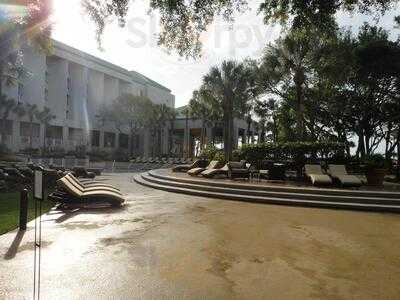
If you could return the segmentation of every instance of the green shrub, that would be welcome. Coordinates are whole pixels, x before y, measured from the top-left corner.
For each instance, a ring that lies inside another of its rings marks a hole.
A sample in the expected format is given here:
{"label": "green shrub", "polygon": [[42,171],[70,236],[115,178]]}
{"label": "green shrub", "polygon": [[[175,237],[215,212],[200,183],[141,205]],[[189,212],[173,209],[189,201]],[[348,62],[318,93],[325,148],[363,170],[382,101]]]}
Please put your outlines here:
{"label": "green shrub", "polygon": [[200,152],[199,157],[200,158],[206,159],[210,161],[211,160],[212,160],[219,150],[213,145],[211,144],[207,144],[205,148]]}
{"label": "green shrub", "polygon": [[4,144],[0,144],[0,155],[4,155],[12,153],[11,152],[11,150]]}
{"label": "green shrub", "polygon": [[268,159],[281,160],[288,159],[292,159],[298,162],[304,161],[308,158],[327,158],[345,149],[345,144],[334,142],[287,142],[285,143],[271,143],[249,144],[243,145],[239,150],[239,159],[244,159],[251,163],[255,164],[261,160]]}
{"label": "green shrub", "polygon": [[374,154],[367,156],[364,158],[364,162],[367,167],[367,169],[390,169],[392,166],[392,162],[391,160],[386,158],[381,154]]}
{"label": "green shrub", "polygon": [[128,162],[129,160],[130,159],[128,150],[123,149],[119,148],[113,152],[113,153],[111,157],[113,161],[114,160],[122,162]]}
{"label": "green shrub", "polygon": [[40,149],[36,148],[28,148],[30,147],[26,148],[20,151],[21,153],[32,156],[39,156],[40,153]]}
{"label": "green shrub", "polygon": [[224,163],[226,162],[225,157],[223,151],[217,151],[214,156],[213,159],[214,160],[221,161],[219,162],[224,162]]}
{"label": "green shrub", "polygon": [[50,158],[50,157],[55,158],[62,158],[65,156],[66,152],[64,148],[60,147],[56,147],[52,148],[48,148],[42,149],[42,156]]}
{"label": "green shrub", "polygon": [[111,154],[106,151],[98,150],[94,150],[88,153],[88,154],[90,161],[95,162],[97,162],[111,160]]}

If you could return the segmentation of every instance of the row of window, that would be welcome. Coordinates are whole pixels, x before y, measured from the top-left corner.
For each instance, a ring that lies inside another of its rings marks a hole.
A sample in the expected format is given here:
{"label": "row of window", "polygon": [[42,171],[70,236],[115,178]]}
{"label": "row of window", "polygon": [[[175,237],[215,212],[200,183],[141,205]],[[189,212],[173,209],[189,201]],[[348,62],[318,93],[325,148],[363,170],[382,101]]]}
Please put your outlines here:
{"label": "row of window", "polygon": [[[19,133],[21,137],[25,137],[40,138],[40,124],[36,123],[20,122],[20,126]],[[46,139],[62,140],[63,138],[63,128],[60,126],[48,126],[46,129]],[[116,142],[117,134],[110,132],[104,132],[104,136],[103,147],[112,148],[116,148]],[[83,141],[83,129],[69,128],[68,133],[68,139],[72,141]],[[96,147],[100,147],[100,131],[96,130],[91,130],[90,140],[91,146]],[[4,126],[5,130],[5,134],[11,136],[12,134],[13,121],[9,120],[0,120],[0,127]],[[129,135],[120,133],[119,136],[119,143],[118,147],[126,149],[129,147]],[[133,142],[135,148],[138,148],[140,144],[140,139],[139,135],[135,135]]]}

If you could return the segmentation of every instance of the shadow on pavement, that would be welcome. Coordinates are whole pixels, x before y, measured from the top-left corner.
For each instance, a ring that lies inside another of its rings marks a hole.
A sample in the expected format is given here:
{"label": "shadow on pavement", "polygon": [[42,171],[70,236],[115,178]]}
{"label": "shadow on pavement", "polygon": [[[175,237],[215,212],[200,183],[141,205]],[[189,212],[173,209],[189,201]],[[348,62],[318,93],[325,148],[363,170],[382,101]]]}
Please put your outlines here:
{"label": "shadow on pavement", "polygon": [[4,256],[4,259],[8,260],[13,259],[18,251],[19,245],[20,245],[22,240],[25,233],[25,230],[19,230],[16,235],[10,247]]}
{"label": "shadow on pavement", "polygon": [[125,206],[115,208],[111,207],[100,207],[86,208],[88,207],[82,208],[78,208],[71,210],[61,210],[58,212],[63,213],[63,214],[55,220],[55,223],[61,223],[79,214],[105,214],[116,213],[124,211],[126,209],[126,205],[123,205]]}

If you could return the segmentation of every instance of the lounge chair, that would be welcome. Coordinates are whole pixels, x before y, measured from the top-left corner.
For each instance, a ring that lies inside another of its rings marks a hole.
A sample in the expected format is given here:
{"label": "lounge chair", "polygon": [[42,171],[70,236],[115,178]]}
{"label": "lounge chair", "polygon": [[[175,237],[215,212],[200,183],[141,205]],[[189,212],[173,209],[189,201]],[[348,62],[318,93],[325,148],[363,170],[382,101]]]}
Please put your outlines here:
{"label": "lounge chair", "polygon": [[203,171],[215,169],[218,169],[222,162],[215,160],[213,162],[212,160],[206,168],[199,167],[190,169],[187,173],[188,174],[192,176],[196,176],[203,172]]}
{"label": "lounge chair", "polygon": [[223,167],[218,169],[219,168],[209,169],[206,170],[200,173],[204,177],[211,178],[217,175],[224,175],[228,176],[229,167],[226,163]]}
{"label": "lounge chair", "polygon": [[83,188],[71,181],[65,176],[57,180],[57,186],[61,189],[61,193],[57,192],[52,195],[51,199],[57,200],[66,204],[73,203],[107,203],[113,206],[120,206],[125,200],[123,196],[119,193],[112,190],[107,189],[103,188]]}
{"label": "lounge chair", "polygon": [[197,168],[199,167],[204,168],[208,165],[208,161],[206,160],[201,159],[197,160],[191,164],[187,164],[175,166],[172,170],[174,172],[186,172],[190,170],[191,169]]}
{"label": "lounge chair", "polygon": [[316,165],[306,164],[305,167],[305,173],[306,177],[310,179],[313,185],[330,185],[332,184],[332,180],[328,175],[324,174],[322,170],[320,165]]}
{"label": "lounge chair", "polygon": [[71,173],[69,173],[64,176],[71,181],[75,182],[76,184],[81,186],[83,188],[103,188],[101,187],[107,188],[111,188],[116,191],[120,193],[120,190],[117,188],[111,185],[97,181],[88,181],[82,182]]}
{"label": "lounge chair", "polygon": [[93,172],[88,172],[85,167],[74,167],[72,170],[74,173],[76,177],[91,178],[95,178],[96,174]]}
{"label": "lounge chair", "polygon": [[353,175],[349,175],[347,172],[346,167],[343,165],[329,165],[329,169],[328,172],[331,177],[336,181],[337,181],[343,186],[354,186],[358,187],[362,185],[362,181],[357,177]]}
{"label": "lounge chair", "polygon": [[245,161],[235,162],[230,161],[230,162],[227,163],[228,169],[228,176],[230,179],[241,178],[249,178],[250,176],[250,168],[247,167]]}

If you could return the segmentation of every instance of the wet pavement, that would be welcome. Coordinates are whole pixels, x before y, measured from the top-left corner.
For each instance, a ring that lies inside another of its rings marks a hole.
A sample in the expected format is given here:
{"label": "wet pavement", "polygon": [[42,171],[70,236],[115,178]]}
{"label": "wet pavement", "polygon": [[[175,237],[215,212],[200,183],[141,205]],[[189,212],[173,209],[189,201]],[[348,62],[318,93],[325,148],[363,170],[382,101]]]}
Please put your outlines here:
{"label": "wet pavement", "polygon": [[[110,174],[103,176],[104,180],[120,187],[129,199],[122,209],[89,209],[67,212],[53,210],[43,218],[42,237],[41,299],[331,299],[396,299],[400,293],[400,215],[267,205],[205,198],[169,193],[144,187],[130,181],[133,174]],[[25,234],[14,231],[0,236],[0,299],[31,299],[33,290],[33,250],[34,232],[31,221]]]}

